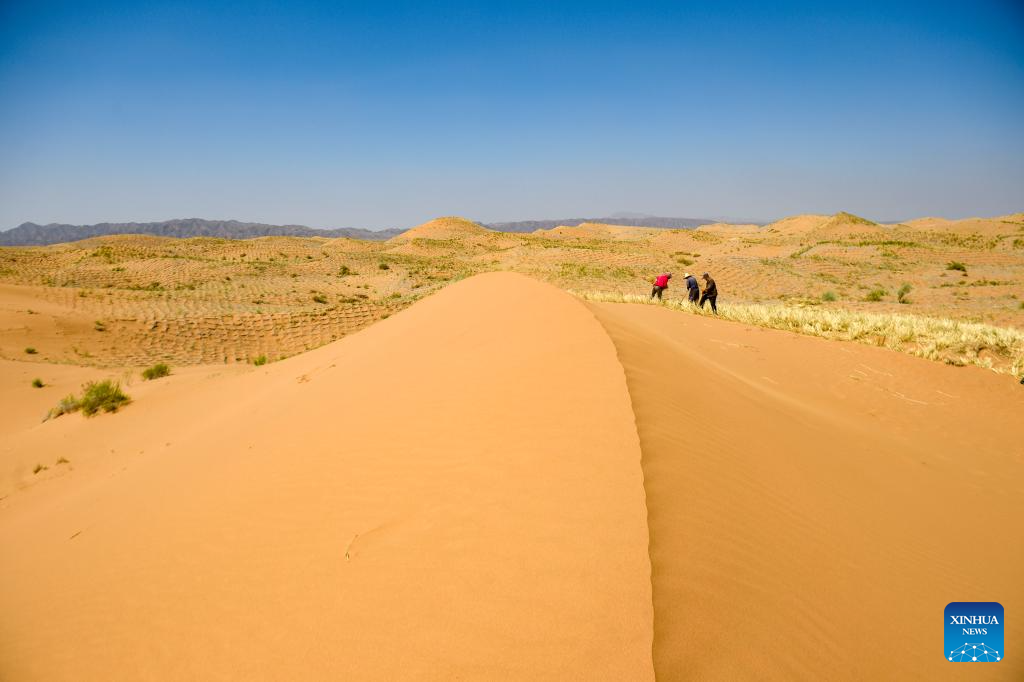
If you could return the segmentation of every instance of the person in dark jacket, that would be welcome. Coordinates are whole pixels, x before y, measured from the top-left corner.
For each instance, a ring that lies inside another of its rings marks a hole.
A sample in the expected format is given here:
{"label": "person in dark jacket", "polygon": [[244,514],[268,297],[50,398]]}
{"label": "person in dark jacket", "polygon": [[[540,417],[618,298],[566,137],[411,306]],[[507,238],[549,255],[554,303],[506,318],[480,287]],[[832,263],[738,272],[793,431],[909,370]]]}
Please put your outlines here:
{"label": "person in dark jacket", "polygon": [[652,283],[653,285],[651,296],[652,300],[656,295],[660,301],[661,300],[663,291],[668,288],[668,282],[672,277],[672,273],[663,273],[655,278]]}
{"label": "person in dark jacket", "polygon": [[717,287],[713,277],[712,279],[706,271],[702,276],[705,281],[705,287],[700,299],[699,305],[703,309],[705,301],[710,301],[712,311],[717,315],[717,307],[716,303],[717,295]]}
{"label": "person in dark jacket", "polygon": [[697,304],[700,292],[697,280],[692,274],[687,273],[684,275],[688,296],[689,302]]}

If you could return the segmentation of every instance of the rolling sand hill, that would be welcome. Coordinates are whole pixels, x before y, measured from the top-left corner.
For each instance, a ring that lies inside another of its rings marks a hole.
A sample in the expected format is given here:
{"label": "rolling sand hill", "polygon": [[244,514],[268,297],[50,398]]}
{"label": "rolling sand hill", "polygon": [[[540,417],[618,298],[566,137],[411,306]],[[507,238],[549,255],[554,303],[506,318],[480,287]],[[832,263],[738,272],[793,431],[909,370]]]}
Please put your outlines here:
{"label": "rolling sand hill", "polygon": [[[4,421],[0,516],[0,676],[3,680],[224,679],[810,679],[1021,679],[1024,659],[1015,655],[976,671],[942,661],[939,619],[949,600],[999,600],[1010,615],[1024,608],[1024,546],[1014,541],[1024,517],[1024,462],[1018,425],[1024,394],[1014,381],[978,368],[955,368],[866,346],[822,340],[687,315],[660,307],[586,303],[520,274],[494,273],[466,279],[359,333],[267,367],[199,368],[139,387],[135,402],[116,415]],[[1012,615],[1007,620],[1007,650],[1020,651],[1024,630]],[[3,400],[18,402],[33,388],[10,385]],[[31,475],[33,462],[51,469]]]}
{"label": "rolling sand hill", "polygon": [[464,237],[488,235],[492,232],[478,223],[456,216],[449,216],[435,219],[412,228],[388,240],[394,243],[408,242],[417,239],[425,239],[444,240]]}

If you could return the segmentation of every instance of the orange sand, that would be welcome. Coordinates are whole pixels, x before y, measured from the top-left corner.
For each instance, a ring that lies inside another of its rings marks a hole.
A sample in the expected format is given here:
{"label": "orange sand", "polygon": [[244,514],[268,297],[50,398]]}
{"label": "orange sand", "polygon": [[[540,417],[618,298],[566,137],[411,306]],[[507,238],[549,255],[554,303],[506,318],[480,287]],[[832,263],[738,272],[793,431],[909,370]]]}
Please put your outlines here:
{"label": "orange sand", "polygon": [[[466,279],[363,331],[305,354],[265,366],[196,367],[127,388],[135,401],[117,415],[66,416],[40,424],[41,409],[101,370],[7,361],[0,365],[3,412],[0,448],[0,680],[409,679],[642,680],[659,679],[1019,679],[1024,676],[1023,575],[1024,463],[1020,424],[1024,391],[1009,379],[975,368],[953,368],[880,349],[746,327],[650,306],[587,304],[521,275],[494,273]],[[947,602],[999,600],[1007,611],[1007,659],[978,668],[943,661],[941,614]],[[55,382],[49,397],[26,382],[37,373]]]}

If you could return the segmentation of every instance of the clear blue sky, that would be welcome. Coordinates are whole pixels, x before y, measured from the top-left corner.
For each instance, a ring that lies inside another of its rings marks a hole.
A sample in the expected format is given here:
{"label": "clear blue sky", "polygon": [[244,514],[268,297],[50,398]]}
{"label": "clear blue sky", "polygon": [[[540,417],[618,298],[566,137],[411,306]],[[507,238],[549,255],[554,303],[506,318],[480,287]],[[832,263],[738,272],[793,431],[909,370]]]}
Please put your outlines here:
{"label": "clear blue sky", "polygon": [[550,2],[467,3],[305,2],[121,2],[0,0],[0,229],[25,221],[82,223],[200,217],[331,226],[406,227],[439,215],[458,214],[485,221],[605,215],[626,210],[661,215],[771,218],[794,213],[848,210],[877,219],[1000,214],[1024,210],[1024,4],[1018,0],[958,2]]}

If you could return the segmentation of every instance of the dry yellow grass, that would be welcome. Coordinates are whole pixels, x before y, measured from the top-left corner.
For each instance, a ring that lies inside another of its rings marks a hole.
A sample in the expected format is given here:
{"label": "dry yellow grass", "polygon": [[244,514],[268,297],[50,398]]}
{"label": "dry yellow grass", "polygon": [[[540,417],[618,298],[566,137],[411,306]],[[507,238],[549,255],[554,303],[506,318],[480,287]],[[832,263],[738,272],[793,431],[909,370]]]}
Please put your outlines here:
{"label": "dry yellow grass", "polygon": [[[975,365],[999,372],[1017,375],[1024,371],[1024,331],[945,318],[893,313],[875,313],[842,309],[776,304],[730,304],[720,306],[718,317],[747,324],[825,338],[846,340],[884,347],[901,352],[954,365]],[[643,295],[571,291],[576,297],[592,301],[657,305],[698,315],[709,316],[714,315],[709,308],[700,308],[684,301],[672,300],[659,301]]]}

